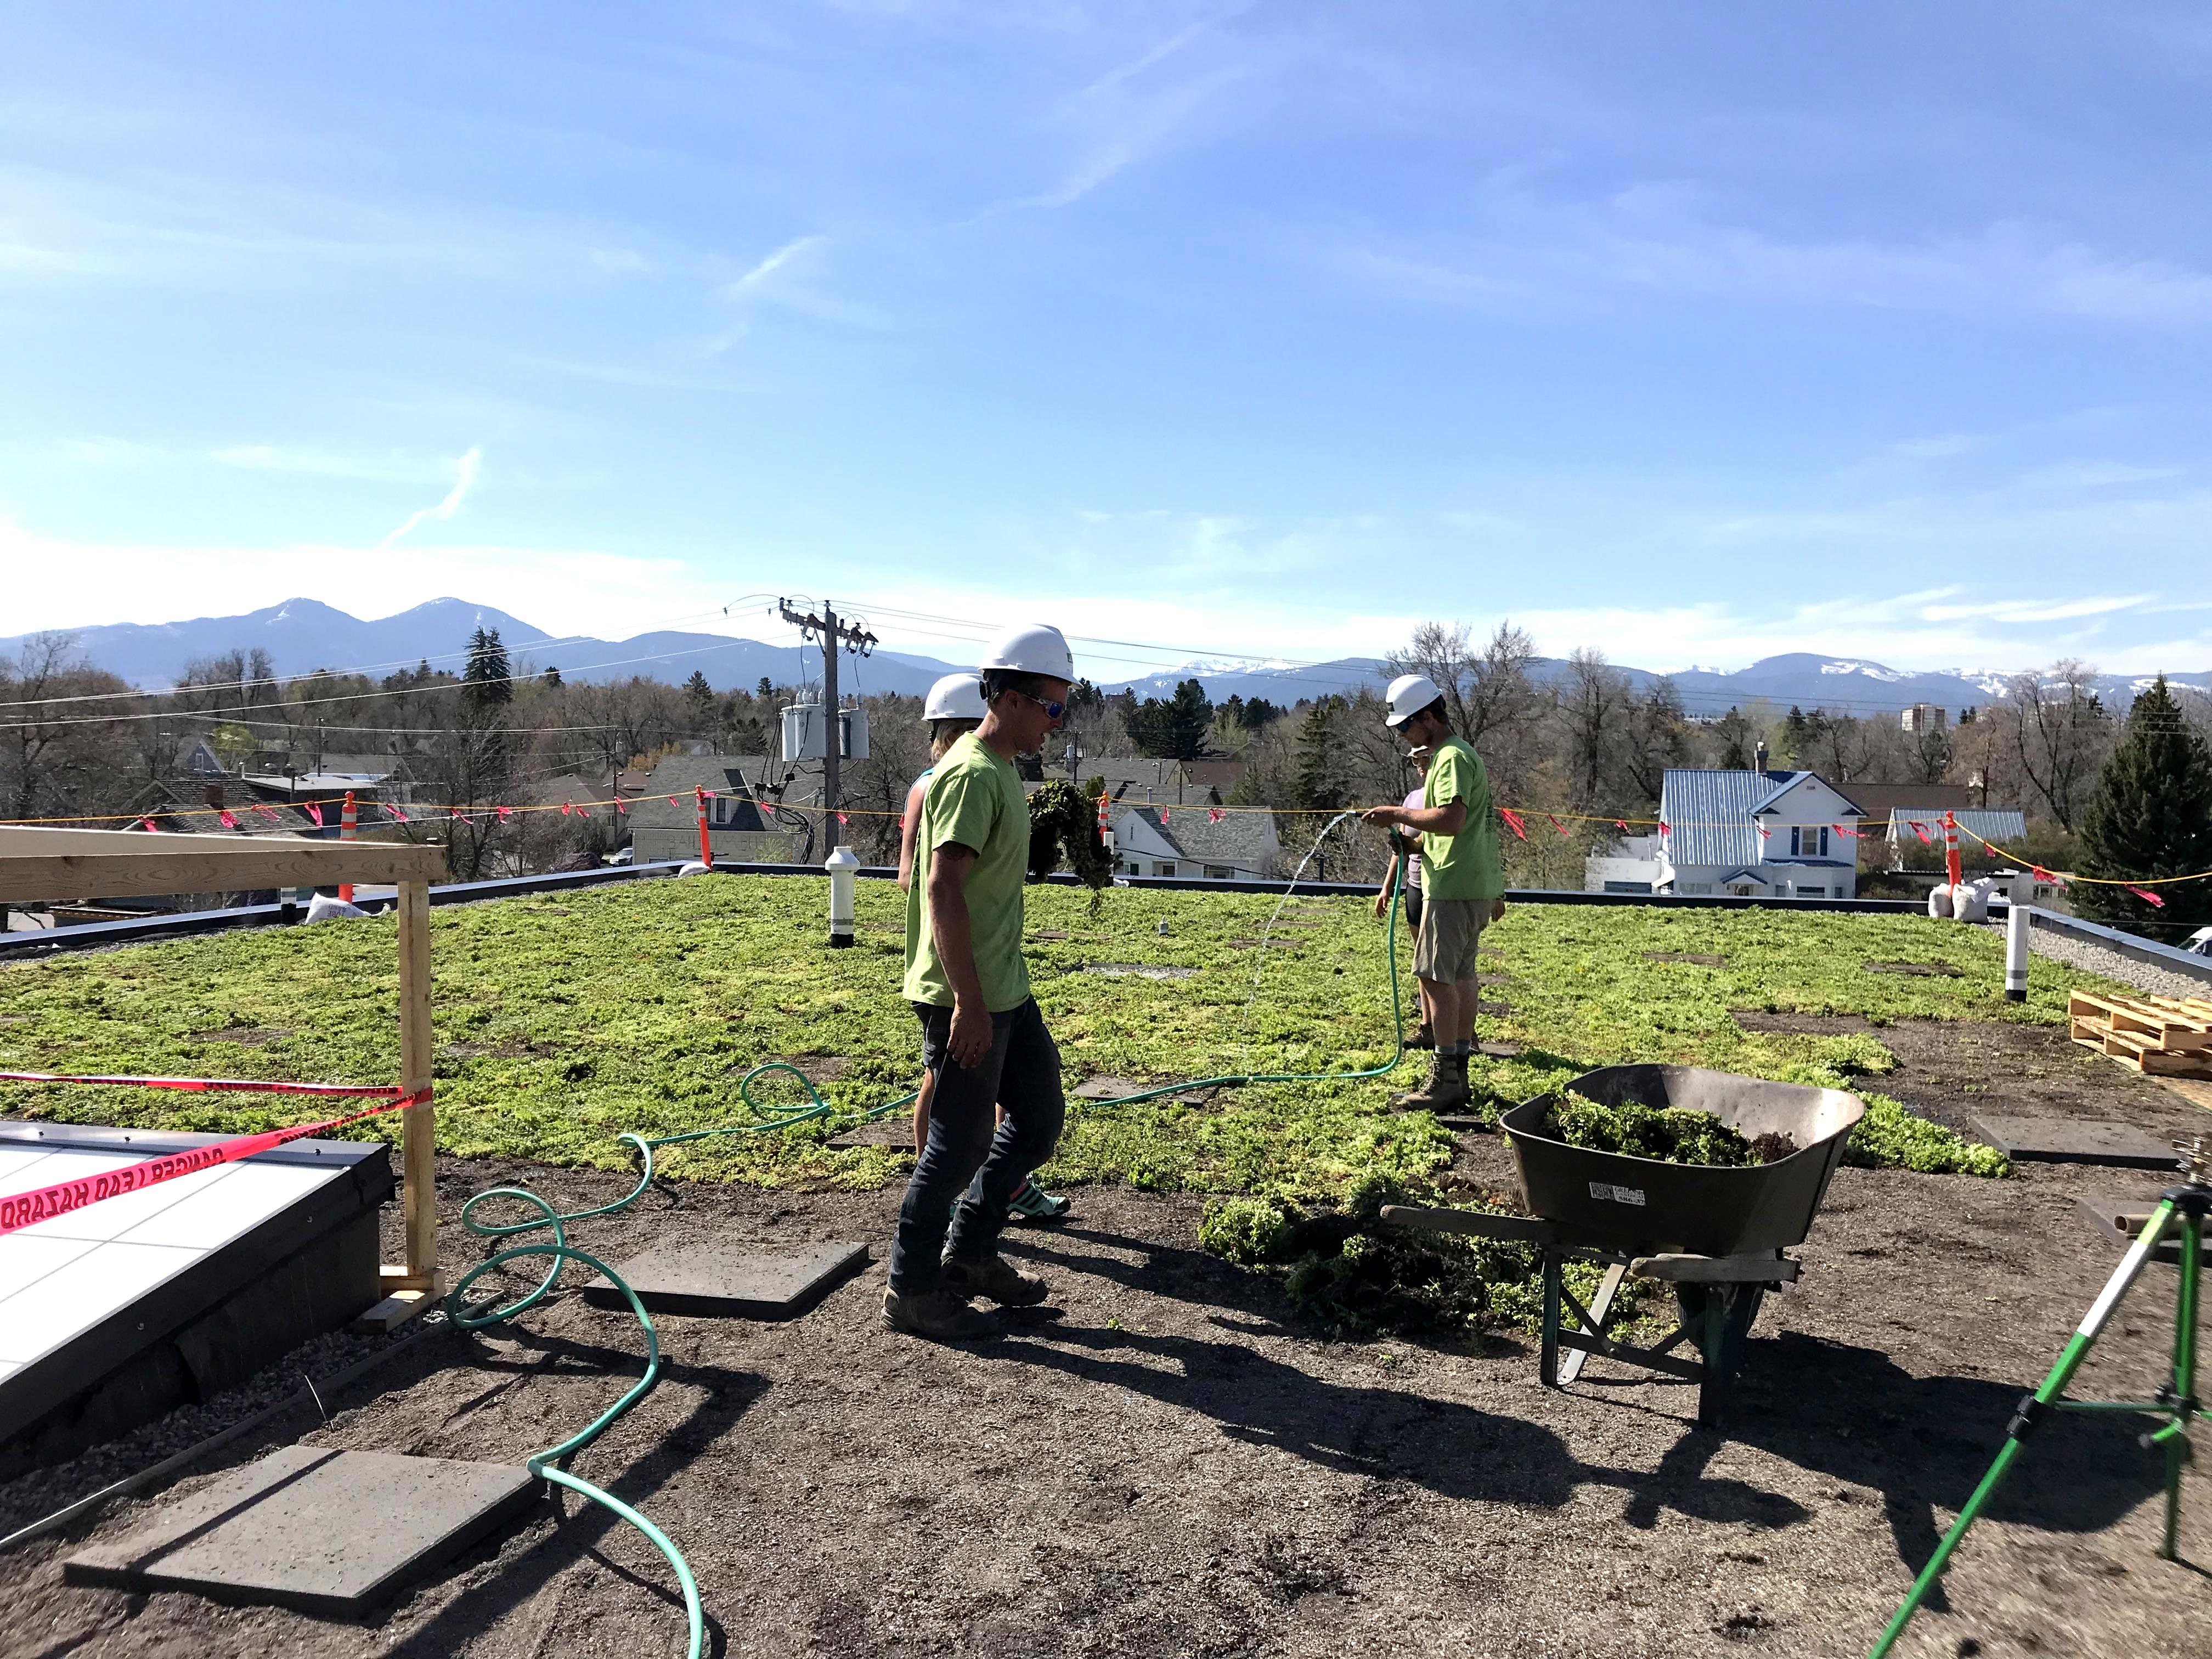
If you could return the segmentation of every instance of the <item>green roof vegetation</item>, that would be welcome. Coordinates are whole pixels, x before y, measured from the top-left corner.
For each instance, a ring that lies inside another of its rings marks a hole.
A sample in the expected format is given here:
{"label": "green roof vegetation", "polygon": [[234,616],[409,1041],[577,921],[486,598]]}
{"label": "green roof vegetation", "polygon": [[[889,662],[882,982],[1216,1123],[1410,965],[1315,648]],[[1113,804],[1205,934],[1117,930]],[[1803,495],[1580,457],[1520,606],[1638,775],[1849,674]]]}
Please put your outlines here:
{"label": "green roof vegetation", "polygon": [[[433,913],[440,1142],[447,1153],[627,1167],[620,1130],[664,1135],[738,1120],[738,1079],[759,1061],[787,1057],[820,1074],[826,1099],[856,1112],[915,1086],[918,1026],[897,997],[904,900],[888,883],[860,883],[855,949],[826,949],[826,882],[816,879],[716,877],[649,882],[453,907]],[[1477,1059],[1471,1079],[1493,1107],[1555,1088],[1587,1066],[1635,1060],[1676,1061],[1866,1092],[1892,1065],[1879,1026],[1905,1018],[2061,1023],[2063,970],[2036,957],[2025,1005],[2002,1001],[2002,940],[1993,932],[1909,916],[1563,906],[1519,907],[1486,935],[1486,994],[1512,1010],[1482,1018],[1480,1035],[1527,1045],[1517,1060]],[[1101,1074],[1149,1084],[1215,1073],[1370,1067],[1389,1058],[1392,1039],[1382,930],[1360,899],[1294,896],[1264,958],[1256,946],[1273,897],[1120,889],[1105,893],[1038,885],[1028,896],[1036,991],[1060,1045],[1069,1087]],[[394,925],[378,920],[225,934],[0,966],[0,1065],[9,1068],[375,1083],[398,1080]],[[1452,1139],[1427,1115],[1389,1113],[1388,1098],[1423,1076],[1419,1055],[1376,1081],[1245,1086],[1202,1103],[1073,1108],[1048,1183],[1100,1181],[1328,1203],[1364,1176],[1415,1180],[1449,1162]],[[323,1104],[276,1097],[8,1085],[7,1115],[231,1133],[309,1120]],[[875,1187],[904,1165],[896,1149],[826,1147],[834,1123],[691,1143],[663,1155],[668,1174],[781,1185]],[[1875,1093],[1855,1159],[2000,1174],[2002,1162]],[[1867,1016],[1875,1029],[1830,1036],[1746,1031],[1735,1008]],[[1957,978],[1865,972],[1865,963],[1954,963]],[[1102,964],[1189,969],[1180,978],[1085,971]],[[1723,957],[1725,966],[1651,960],[1646,952]]]}

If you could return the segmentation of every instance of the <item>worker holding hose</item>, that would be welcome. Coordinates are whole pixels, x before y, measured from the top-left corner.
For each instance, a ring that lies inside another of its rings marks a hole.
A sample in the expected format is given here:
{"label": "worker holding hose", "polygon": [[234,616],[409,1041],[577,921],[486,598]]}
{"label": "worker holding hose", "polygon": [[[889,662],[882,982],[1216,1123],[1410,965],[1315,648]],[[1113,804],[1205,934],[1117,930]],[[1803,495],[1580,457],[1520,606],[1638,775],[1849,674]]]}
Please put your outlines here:
{"label": "worker holding hose", "polygon": [[1451,732],[1444,697],[1434,682],[1423,675],[1401,675],[1389,687],[1387,723],[1413,751],[1430,754],[1419,805],[1376,806],[1362,815],[1366,822],[1387,829],[1413,830],[1421,836],[1423,904],[1416,939],[1415,964],[1426,1024],[1433,1034],[1436,1062],[1428,1085],[1393,1102],[1399,1108],[1446,1111],[1462,1109],[1470,1101],[1468,1073],[1479,998],[1478,951],[1483,926],[1504,913],[1502,866],[1486,768],[1472,747]]}
{"label": "worker holding hose", "polygon": [[969,1304],[976,1297],[1012,1307],[1041,1304],[1050,1292],[1044,1280],[1012,1267],[997,1251],[1012,1196],[1056,1146],[1065,1115],[1059,1054],[1031,994],[1021,942],[1031,823],[1013,757],[1036,750],[1063,718],[1074,674],[1071,651],[1057,629],[1033,624],[996,640],[980,665],[984,714],[977,729],[957,739],[933,770],[921,805],[908,896],[905,994],[922,1023],[925,1064],[934,1081],[927,1136],[900,1210],[883,1314],[890,1328],[939,1340],[975,1340],[998,1334],[996,1316]]}
{"label": "worker holding hose", "polygon": [[[925,699],[924,717],[929,729],[932,764],[917,776],[909,790],[902,815],[898,881],[902,890],[910,890],[915,865],[915,847],[928,781],[955,741],[980,726],[985,713],[981,678],[975,672],[955,672],[934,682]],[[1010,1202],[1010,1217],[1038,1223],[1064,1219],[1073,1208],[1066,1195],[1048,1193],[1026,1176]],[[924,1150],[935,1085],[934,1073],[926,1070],[912,1109],[916,1157]]]}

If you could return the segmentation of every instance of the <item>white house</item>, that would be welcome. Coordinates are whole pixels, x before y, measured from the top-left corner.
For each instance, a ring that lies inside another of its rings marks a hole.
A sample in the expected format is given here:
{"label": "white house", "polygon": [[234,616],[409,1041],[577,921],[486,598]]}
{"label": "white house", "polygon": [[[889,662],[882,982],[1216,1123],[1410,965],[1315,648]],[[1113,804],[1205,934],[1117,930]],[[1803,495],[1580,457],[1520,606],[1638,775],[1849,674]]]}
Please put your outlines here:
{"label": "white house", "polygon": [[1227,811],[1203,806],[1131,806],[1112,819],[1117,874],[1212,879],[1261,879],[1273,876],[1280,854],[1273,813],[1262,811]]}
{"label": "white house", "polygon": [[1866,816],[1859,806],[1814,771],[1669,769],[1663,776],[1656,857],[1653,860],[1653,890],[1662,893],[1838,898],[1855,897],[1859,824]]}
{"label": "white house", "polygon": [[1616,842],[1613,854],[1585,858],[1585,891],[1639,894],[1652,894],[1658,880],[1658,836],[1655,835],[1623,837]]}

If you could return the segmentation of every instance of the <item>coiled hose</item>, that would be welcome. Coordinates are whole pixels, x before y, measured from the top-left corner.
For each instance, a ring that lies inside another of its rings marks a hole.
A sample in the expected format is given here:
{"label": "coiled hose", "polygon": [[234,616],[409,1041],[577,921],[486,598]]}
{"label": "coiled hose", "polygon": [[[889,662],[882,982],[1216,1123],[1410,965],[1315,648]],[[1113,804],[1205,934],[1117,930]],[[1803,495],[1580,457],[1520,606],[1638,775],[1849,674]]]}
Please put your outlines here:
{"label": "coiled hose", "polygon": [[[625,1195],[595,1207],[565,1212],[525,1187],[502,1187],[479,1192],[465,1201],[458,1219],[471,1235],[495,1241],[550,1228],[552,1238],[501,1249],[461,1277],[446,1300],[447,1313],[461,1329],[477,1329],[503,1322],[537,1305],[554,1291],[564,1264],[573,1260],[599,1272],[620,1290],[645,1334],[647,1362],[640,1380],[600,1416],[569,1439],[532,1455],[526,1465],[534,1474],[603,1506],[642,1533],[668,1561],[684,1592],[688,1626],[687,1659],[700,1659],[703,1644],[703,1616],[695,1577],[675,1544],[638,1510],[568,1471],[567,1464],[647,1394],[658,1380],[659,1358],[656,1329],[635,1291],[605,1261],[568,1243],[566,1224],[625,1210],[647,1191],[653,1178],[655,1148],[729,1134],[773,1132],[834,1115],[805,1073],[787,1060],[771,1060],[752,1067],[738,1080],[739,1098],[752,1115],[750,1121],[661,1137],[623,1132],[617,1139],[636,1148],[640,1165],[637,1182]],[[1125,1105],[1194,1089],[1261,1083],[1359,1080],[1385,1075],[1398,1065],[1405,1054],[1403,1015],[1396,946],[1405,860],[1392,865],[1386,945],[1394,1024],[1394,1052],[1386,1062],[1369,1068],[1310,1073],[1230,1073],[1164,1085],[1094,1103],[1099,1106]],[[471,1311],[463,1301],[469,1286],[491,1270],[525,1257],[545,1257],[549,1265],[536,1287],[505,1305]],[[791,1073],[805,1091],[805,1102],[761,1103],[751,1093],[754,1081],[779,1072]],[[1262,933],[1255,994],[1265,967],[1267,938],[1307,866],[1328,833],[1353,813],[1342,813],[1324,827],[1291,880]],[[478,1207],[497,1200],[514,1200],[537,1211],[536,1216],[505,1224],[479,1218]],[[873,1121],[915,1101],[918,1090],[856,1113],[854,1122]]]}

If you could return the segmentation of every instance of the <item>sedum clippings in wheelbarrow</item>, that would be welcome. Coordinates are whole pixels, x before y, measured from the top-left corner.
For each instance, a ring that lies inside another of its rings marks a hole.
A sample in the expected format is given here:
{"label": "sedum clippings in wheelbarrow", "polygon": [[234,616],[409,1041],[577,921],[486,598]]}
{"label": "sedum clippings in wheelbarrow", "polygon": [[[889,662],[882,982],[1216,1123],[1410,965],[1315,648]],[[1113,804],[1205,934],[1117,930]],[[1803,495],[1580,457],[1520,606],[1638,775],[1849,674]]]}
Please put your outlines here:
{"label": "sedum clippings in wheelbarrow", "polygon": [[[1752,1142],[1796,1149],[1771,1161],[1736,1168],[1675,1163],[1572,1146],[1552,1133],[1553,1095],[1540,1096],[1507,1111],[1500,1123],[1514,1153],[1528,1217],[1498,1216],[1468,1210],[1386,1206],[1384,1221],[1419,1230],[1499,1238],[1534,1245],[1540,1255],[1544,1297],[1540,1378],[1547,1387],[1571,1384],[1592,1354],[1699,1383],[1698,1422],[1717,1427],[1742,1358],[1746,1337],[1767,1289],[1797,1279],[1799,1265],[1783,1253],[1804,1240],[1864,1103],[1845,1091],[1781,1083],[1684,1066],[1638,1064],[1600,1068],[1571,1080],[1567,1090],[1602,1104],[1632,1103],[1707,1111]],[[1675,1329],[1647,1347],[1620,1341],[1608,1329],[1618,1291],[1630,1275],[1671,1284],[1680,1314]],[[1604,1263],[1605,1274],[1587,1308],[1564,1285],[1563,1267],[1570,1259]]]}

